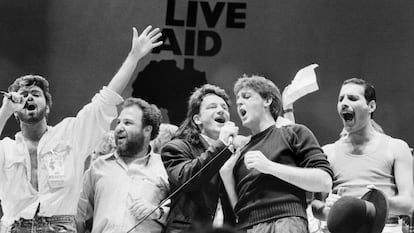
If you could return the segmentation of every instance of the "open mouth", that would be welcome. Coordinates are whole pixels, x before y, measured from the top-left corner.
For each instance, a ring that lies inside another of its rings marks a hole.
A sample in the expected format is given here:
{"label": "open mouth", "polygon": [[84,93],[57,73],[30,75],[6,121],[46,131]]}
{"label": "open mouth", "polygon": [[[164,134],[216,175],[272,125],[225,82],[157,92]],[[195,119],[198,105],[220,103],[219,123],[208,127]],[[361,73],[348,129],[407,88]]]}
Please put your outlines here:
{"label": "open mouth", "polygon": [[217,122],[222,124],[226,122],[226,120],[223,116],[219,116],[214,119],[216,122]]}
{"label": "open mouth", "polygon": [[243,118],[246,114],[248,112],[244,109],[239,109],[239,113]]}
{"label": "open mouth", "polygon": [[343,114],[342,112],[342,116],[345,121],[352,121],[354,118],[354,114],[348,112],[344,112]]}
{"label": "open mouth", "polygon": [[26,103],[24,107],[26,109],[30,111],[32,111],[36,109],[36,105],[32,104],[30,104]]}
{"label": "open mouth", "polygon": [[124,134],[116,134],[115,137],[117,140],[122,140],[127,138],[128,137]]}

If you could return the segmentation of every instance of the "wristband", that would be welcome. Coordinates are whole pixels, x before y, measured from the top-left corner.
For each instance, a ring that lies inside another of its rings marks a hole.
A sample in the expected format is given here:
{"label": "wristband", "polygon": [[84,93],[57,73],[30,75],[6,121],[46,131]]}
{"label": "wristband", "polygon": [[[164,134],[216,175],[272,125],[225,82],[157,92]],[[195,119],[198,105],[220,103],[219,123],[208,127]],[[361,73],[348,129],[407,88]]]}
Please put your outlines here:
{"label": "wristband", "polygon": [[293,108],[287,108],[289,109],[285,109],[284,108],[283,113],[286,113],[293,112]]}

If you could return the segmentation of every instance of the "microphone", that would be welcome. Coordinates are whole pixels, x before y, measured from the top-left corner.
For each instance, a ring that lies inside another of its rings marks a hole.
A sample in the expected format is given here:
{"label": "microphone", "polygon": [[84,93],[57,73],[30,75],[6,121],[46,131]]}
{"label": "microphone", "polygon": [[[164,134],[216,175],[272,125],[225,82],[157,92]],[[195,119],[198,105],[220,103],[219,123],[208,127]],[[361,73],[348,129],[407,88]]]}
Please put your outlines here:
{"label": "microphone", "polygon": [[15,101],[14,101],[12,97],[12,94],[9,93],[5,91],[0,91],[0,94],[4,95],[4,96],[14,103],[19,103]]}
{"label": "microphone", "polygon": [[229,147],[231,145],[233,145],[233,140],[234,138],[231,134],[228,139],[228,143]]}
{"label": "microphone", "polygon": [[5,91],[0,91],[0,93],[7,97],[7,98],[11,100],[12,98],[11,94]]}

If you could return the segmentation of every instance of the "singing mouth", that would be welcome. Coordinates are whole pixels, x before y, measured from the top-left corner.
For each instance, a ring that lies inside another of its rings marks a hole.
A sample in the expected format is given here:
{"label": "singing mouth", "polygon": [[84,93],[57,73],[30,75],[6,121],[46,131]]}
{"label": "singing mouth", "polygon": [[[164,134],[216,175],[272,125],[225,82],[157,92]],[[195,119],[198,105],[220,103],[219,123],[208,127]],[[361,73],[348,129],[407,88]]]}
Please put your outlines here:
{"label": "singing mouth", "polygon": [[248,112],[244,109],[239,109],[239,113],[243,118],[247,113]]}
{"label": "singing mouth", "polygon": [[26,103],[24,107],[26,109],[30,111],[32,111],[36,109],[36,105],[32,104]]}
{"label": "singing mouth", "polygon": [[222,124],[226,122],[226,118],[225,120],[224,116],[219,116],[214,119],[216,122],[217,122]]}
{"label": "singing mouth", "polygon": [[343,119],[348,122],[348,121],[352,121],[354,118],[354,114],[349,112],[343,112],[342,115]]}

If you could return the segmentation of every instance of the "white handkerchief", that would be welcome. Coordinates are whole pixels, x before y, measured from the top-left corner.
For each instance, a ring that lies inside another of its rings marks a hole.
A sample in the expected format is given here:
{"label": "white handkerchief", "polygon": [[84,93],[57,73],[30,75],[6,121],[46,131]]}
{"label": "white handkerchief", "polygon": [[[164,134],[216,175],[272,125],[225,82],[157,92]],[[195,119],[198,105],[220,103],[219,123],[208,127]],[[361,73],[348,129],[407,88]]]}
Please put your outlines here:
{"label": "white handkerchief", "polygon": [[314,69],[319,66],[316,63],[311,65],[307,66],[298,71],[291,83],[284,89],[282,99],[283,97],[283,103],[285,107],[292,104],[297,100],[302,97],[319,89],[316,78],[316,75]]}

